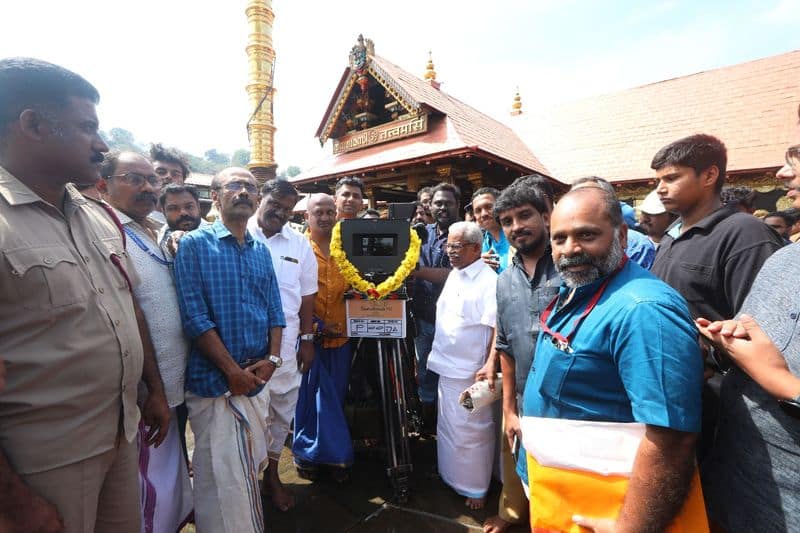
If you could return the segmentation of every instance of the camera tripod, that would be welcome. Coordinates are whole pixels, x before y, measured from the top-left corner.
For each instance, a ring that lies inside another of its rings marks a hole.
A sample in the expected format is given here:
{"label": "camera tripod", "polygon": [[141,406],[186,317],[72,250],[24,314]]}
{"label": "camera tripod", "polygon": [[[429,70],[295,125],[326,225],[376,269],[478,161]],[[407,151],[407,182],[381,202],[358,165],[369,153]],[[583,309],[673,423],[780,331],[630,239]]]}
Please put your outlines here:
{"label": "camera tripod", "polygon": [[361,366],[366,366],[370,363],[376,363],[369,369],[377,373],[377,394],[383,422],[383,430],[386,452],[386,473],[393,490],[393,500],[398,503],[405,503],[408,499],[410,479],[413,468],[410,447],[410,434],[417,430],[419,425],[419,418],[410,405],[410,395],[414,393],[409,370],[413,371],[413,366],[409,367],[406,360],[409,355],[405,345],[405,340],[396,338],[362,338],[354,354],[354,366],[359,357],[363,358]]}

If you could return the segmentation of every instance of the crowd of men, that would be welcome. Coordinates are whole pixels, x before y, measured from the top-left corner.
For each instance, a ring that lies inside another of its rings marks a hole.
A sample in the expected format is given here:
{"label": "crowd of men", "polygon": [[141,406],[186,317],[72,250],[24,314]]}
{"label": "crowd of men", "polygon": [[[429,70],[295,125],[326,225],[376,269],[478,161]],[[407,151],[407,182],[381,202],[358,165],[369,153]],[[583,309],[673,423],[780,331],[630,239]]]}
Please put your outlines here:
{"label": "crowd of men", "polygon": [[[347,483],[355,453],[344,409],[354,352],[345,325],[345,293],[350,289],[330,251],[336,221],[381,213],[363,209],[364,185],[358,178],[341,178],[332,195],[318,193],[308,197],[304,234],[288,223],[300,194],[288,181],[272,180],[261,186],[246,168],[227,168],[214,177],[210,193],[219,217],[212,223],[202,220],[198,190],[184,182],[191,171],[180,152],[155,144],[148,156],[132,152],[110,153],[99,134],[96,89],[79,75],[40,60],[20,58],[0,60],[0,439],[0,532],[177,531],[191,520],[200,532],[264,531],[262,494],[282,512],[294,507],[294,496],[279,478],[278,462],[288,437],[298,474],[313,481],[323,474]],[[752,213],[752,198],[723,191],[728,152],[720,139],[699,133],[668,144],[652,157],[658,184],[636,212],[617,198],[612,184],[596,175],[579,180],[560,199],[544,176],[523,176],[503,190],[480,188],[471,197],[470,221],[461,221],[461,191],[448,182],[419,190],[416,217],[428,233],[411,280],[416,388],[427,433],[436,434],[438,474],[473,509],[483,508],[499,455],[503,482],[497,514],[486,521],[483,530],[496,533],[533,519],[540,463],[525,448],[535,437],[524,431],[526,418],[643,424],[624,498],[615,516],[570,516],[570,521],[596,531],[662,531],[681,518],[688,501],[701,492],[712,528],[721,531],[800,531],[800,479],[795,473],[800,444],[800,301],[788,282],[800,267],[793,212]],[[478,380],[502,389],[502,418],[488,409],[469,411],[460,406],[459,395]],[[777,174],[800,209],[800,145],[794,145]],[[186,453],[187,420],[194,438],[193,454]]]}

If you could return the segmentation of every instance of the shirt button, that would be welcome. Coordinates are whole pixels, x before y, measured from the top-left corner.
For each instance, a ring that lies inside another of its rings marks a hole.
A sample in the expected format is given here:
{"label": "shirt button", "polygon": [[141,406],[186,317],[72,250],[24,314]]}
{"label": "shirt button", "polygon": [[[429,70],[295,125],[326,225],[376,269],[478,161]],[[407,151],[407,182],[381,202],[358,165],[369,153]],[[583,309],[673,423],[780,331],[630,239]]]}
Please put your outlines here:
{"label": "shirt button", "polygon": [[796,314],[798,313],[791,313],[790,315],[790,319],[792,320],[796,320],[798,315]]}
{"label": "shirt button", "polygon": [[45,257],[43,260],[44,263],[48,265],[52,264],[53,263],[53,259],[50,257]]}
{"label": "shirt button", "polygon": [[87,256],[83,256],[83,259],[85,263],[89,263],[89,257]]}
{"label": "shirt button", "polygon": [[126,386],[124,383],[121,388],[121,389],[124,393],[126,390]]}
{"label": "shirt button", "polygon": [[129,350],[125,350],[123,354],[125,358],[129,356]]}
{"label": "shirt button", "polygon": [[118,319],[114,321],[114,324],[117,326],[121,325],[120,324],[120,320]]}
{"label": "shirt button", "polygon": [[97,289],[98,291],[98,293],[103,294],[104,292],[104,288],[101,287]]}

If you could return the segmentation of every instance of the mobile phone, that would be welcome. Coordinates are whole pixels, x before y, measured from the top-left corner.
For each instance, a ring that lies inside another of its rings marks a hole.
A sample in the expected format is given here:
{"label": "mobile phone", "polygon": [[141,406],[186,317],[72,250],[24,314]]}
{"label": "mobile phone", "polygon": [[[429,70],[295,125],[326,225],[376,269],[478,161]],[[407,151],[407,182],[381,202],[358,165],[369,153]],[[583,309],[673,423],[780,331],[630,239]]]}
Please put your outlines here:
{"label": "mobile phone", "polygon": [[732,365],[730,360],[723,349],[716,343],[701,333],[699,336],[702,346],[706,349],[707,355],[706,359],[716,371],[723,375],[727,374],[731,369]]}
{"label": "mobile phone", "polygon": [[784,411],[784,413],[793,418],[800,419],[800,403],[793,400],[779,400],[779,404],[780,408]]}
{"label": "mobile phone", "polygon": [[518,457],[520,449],[520,442],[518,439],[517,435],[515,434],[512,442],[512,446],[511,453],[514,460],[514,464],[518,462]]}

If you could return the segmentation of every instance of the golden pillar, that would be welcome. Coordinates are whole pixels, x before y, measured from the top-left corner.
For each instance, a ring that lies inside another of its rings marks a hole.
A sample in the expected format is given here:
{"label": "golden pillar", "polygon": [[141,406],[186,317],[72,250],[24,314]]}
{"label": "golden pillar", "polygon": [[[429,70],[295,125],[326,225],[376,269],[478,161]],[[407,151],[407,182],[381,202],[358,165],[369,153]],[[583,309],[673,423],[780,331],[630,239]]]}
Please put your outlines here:
{"label": "golden pillar", "polygon": [[274,19],[271,0],[249,0],[245,11],[250,29],[246,50],[249,63],[249,82],[246,88],[250,102],[251,115],[247,125],[250,144],[251,158],[248,166],[260,183],[275,177],[277,164],[274,159],[274,140],[273,105],[274,89],[273,85],[275,60],[276,56],[272,41],[272,30]]}

